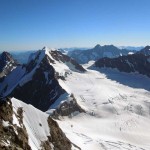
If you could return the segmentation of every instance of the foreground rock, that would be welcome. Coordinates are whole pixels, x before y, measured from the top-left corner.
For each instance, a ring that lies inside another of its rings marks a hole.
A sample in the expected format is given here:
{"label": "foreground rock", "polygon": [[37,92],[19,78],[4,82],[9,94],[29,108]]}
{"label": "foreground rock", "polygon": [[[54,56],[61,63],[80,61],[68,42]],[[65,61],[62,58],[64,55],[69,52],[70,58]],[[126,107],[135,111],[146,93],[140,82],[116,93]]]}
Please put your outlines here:
{"label": "foreground rock", "polygon": [[35,150],[39,149],[44,150],[52,150],[50,149],[59,150],[71,150],[72,146],[72,144],[61,130],[56,122],[46,114],[38,110],[30,105],[28,105],[16,99],[12,98],[13,99],[5,98],[7,99],[2,99],[0,102],[0,149],[4,149],[8,150],[12,149],[23,150]]}

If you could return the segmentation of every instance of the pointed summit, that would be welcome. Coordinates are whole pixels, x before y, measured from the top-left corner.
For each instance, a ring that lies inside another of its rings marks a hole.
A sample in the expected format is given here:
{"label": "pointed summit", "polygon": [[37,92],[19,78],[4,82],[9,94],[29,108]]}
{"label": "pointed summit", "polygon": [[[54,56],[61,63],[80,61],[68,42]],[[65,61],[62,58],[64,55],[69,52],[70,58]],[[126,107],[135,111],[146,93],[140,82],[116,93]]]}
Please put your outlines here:
{"label": "pointed summit", "polygon": [[[3,87],[2,85],[0,88],[0,94],[4,97],[8,95],[20,99],[25,102],[31,104],[37,108],[43,111],[47,111],[50,106],[57,101],[58,98],[66,92],[61,86],[58,81],[60,80],[58,79],[65,80],[67,74],[71,73],[72,71],[79,72],[85,72],[86,70],[74,60],[68,56],[63,54],[59,51],[55,50],[52,50],[46,47],[41,50],[39,50],[31,55],[27,64],[22,66],[17,67],[12,73],[7,76],[7,79],[2,82]],[[13,81],[9,82],[12,78],[14,79]]]}
{"label": "pointed summit", "polygon": [[16,68],[17,64],[18,65],[17,61],[14,60],[10,53],[9,53],[5,51],[1,54],[0,55],[0,78],[8,74],[15,68]]}

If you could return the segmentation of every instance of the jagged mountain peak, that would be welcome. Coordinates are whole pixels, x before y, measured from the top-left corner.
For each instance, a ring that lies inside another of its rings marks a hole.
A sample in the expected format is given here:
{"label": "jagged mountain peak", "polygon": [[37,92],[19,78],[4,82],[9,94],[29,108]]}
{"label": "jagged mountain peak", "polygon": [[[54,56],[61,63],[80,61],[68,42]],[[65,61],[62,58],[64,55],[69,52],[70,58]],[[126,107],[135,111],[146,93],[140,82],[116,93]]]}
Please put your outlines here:
{"label": "jagged mountain peak", "polygon": [[13,58],[10,53],[9,53],[5,51],[1,53],[0,56],[0,78],[5,76],[11,72],[15,67],[16,69],[16,67],[18,64],[19,63],[15,60]]}
{"label": "jagged mountain peak", "polygon": [[41,49],[48,52],[58,50],[55,48],[50,48],[46,46],[45,46]]}
{"label": "jagged mountain peak", "polygon": [[85,72],[86,70],[74,60],[68,56],[61,53],[60,51],[48,49],[49,48],[45,48],[43,49],[38,51],[30,55],[28,62],[26,65],[22,65],[18,67],[8,76],[6,78],[2,83],[2,85],[0,88],[0,94],[3,98],[9,95],[16,98],[20,99],[27,103],[29,103],[33,105],[37,108],[44,111],[48,110],[49,106],[53,104],[60,96],[66,92],[59,84],[59,79],[65,80],[65,79],[69,73],[70,75],[73,71],[78,72]]}
{"label": "jagged mountain peak", "polygon": [[1,53],[0,58],[1,62],[2,60],[5,61],[9,61],[13,60],[13,59],[10,53],[9,53],[5,51]]}
{"label": "jagged mountain peak", "polygon": [[39,64],[45,62],[43,63],[48,63],[54,67],[56,71],[56,72],[60,72],[60,70],[65,69],[65,70],[67,69],[75,71],[79,71],[83,72],[86,71],[82,66],[78,64],[75,60],[68,56],[60,52],[59,50],[51,48],[45,47],[43,49],[36,52],[30,55],[28,62],[28,66],[31,66],[28,68],[32,68],[39,65]]}

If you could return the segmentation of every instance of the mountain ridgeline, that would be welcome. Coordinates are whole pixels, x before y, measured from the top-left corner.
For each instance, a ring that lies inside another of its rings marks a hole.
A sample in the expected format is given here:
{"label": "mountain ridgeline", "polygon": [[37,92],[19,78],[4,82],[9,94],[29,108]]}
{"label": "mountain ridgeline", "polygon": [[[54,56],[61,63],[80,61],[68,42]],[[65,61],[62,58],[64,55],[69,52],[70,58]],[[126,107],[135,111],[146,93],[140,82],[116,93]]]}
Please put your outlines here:
{"label": "mountain ridgeline", "polygon": [[[26,103],[31,104],[37,108],[43,111],[44,111],[48,110],[51,105],[62,95],[66,93],[66,92],[60,85],[58,81],[59,78],[65,80],[65,79],[64,75],[71,71],[72,70],[79,72],[85,72],[86,70],[74,60],[68,56],[67,56],[56,50],[50,50],[47,48],[42,48],[44,49],[38,51],[33,54],[30,55],[28,63],[25,65],[21,65],[17,67],[7,76],[4,79],[0,84],[0,93],[1,97],[4,97],[9,96],[14,97],[18,99],[20,99]],[[61,70],[62,68],[62,72],[58,72]]]}
{"label": "mountain ridgeline", "polygon": [[92,60],[95,61],[101,58],[107,57],[110,58],[115,58],[121,56],[127,55],[131,53],[135,53],[136,51],[134,50],[120,49],[112,45],[110,45],[100,46],[99,44],[94,47],[94,48],[86,50],[78,50],[70,51],[69,50],[68,55],[71,57],[75,59],[78,63],[83,64],[87,63]]}
{"label": "mountain ridgeline", "polygon": [[149,52],[150,47],[147,47],[143,49],[135,54],[131,55],[123,56],[121,56],[117,58],[105,58],[99,59],[99,60],[95,62],[93,66],[100,68],[115,68],[122,72],[126,72],[129,73],[134,72],[138,72],[139,74],[148,75],[146,76],[150,77],[150,56],[148,52]]}
{"label": "mountain ridgeline", "polygon": [[[94,149],[108,149],[113,148],[126,149],[149,150],[150,131],[148,127],[150,122],[149,117],[149,102],[150,94],[149,90],[150,80],[150,54],[149,56],[150,47],[148,46],[137,52],[132,51],[120,50],[112,45],[108,46],[102,46],[98,45],[93,49],[89,50],[85,50],[85,54],[78,55],[81,61],[86,62],[96,59],[95,64],[89,67],[92,62],[84,65],[85,69],[74,59],[69,56],[65,55],[66,51],[61,51],[54,49],[50,49],[46,47],[31,54],[26,64],[18,64],[9,53],[5,52],[0,55],[1,65],[1,72],[4,72],[0,79],[0,149],[35,150],[69,150]],[[56,119],[55,121],[51,117]]]}

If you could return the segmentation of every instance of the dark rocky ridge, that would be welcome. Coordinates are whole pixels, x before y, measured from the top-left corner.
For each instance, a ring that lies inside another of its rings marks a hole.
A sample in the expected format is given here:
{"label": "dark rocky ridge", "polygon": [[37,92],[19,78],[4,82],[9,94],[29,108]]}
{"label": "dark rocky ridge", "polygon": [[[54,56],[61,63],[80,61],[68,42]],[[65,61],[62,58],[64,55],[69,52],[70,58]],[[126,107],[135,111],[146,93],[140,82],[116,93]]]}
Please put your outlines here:
{"label": "dark rocky ridge", "polygon": [[19,65],[16,60],[14,60],[12,56],[7,52],[2,52],[4,53],[0,54],[0,78],[4,77],[4,76],[9,74],[13,69],[15,67]]}
{"label": "dark rocky ridge", "polygon": [[68,52],[68,55],[76,60],[77,62],[82,64],[87,63],[92,60],[97,61],[98,59],[106,57],[113,58],[125,55],[128,55],[129,52],[131,52],[135,53],[137,51],[132,50],[128,51],[130,50],[122,49],[120,51],[120,49],[112,45],[110,45],[100,46],[99,44],[94,47],[94,48],[86,50],[76,50]]}
{"label": "dark rocky ridge", "polygon": [[142,54],[146,56],[149,56],[150,54],[150,46],[147,46],[138,52],[136,53]]}
{"label": "dark rocky ridge", "polygon": [[[84,68],[75,61],[68,56],[65,55],[58,51],[51,51],[53,50],[47,51],[45,47],[43,50],[40,50],[30,56],[29,61],[26,65],[23,65],[18,67],[9,75],[7,77],[6,81],[4,80],[1,85],[4,85],[0,89],[0,94],[2,97],[9,96],[14,97],[23,101],[26,103],[31,104],[37,108],[43,111],[47,111],[52,104],[63,94],[66,92],[63,88],[59,85],[58,78],[65,79],[65,77],[60,77],[53,66],[56,62],[67,64],[66,62],[68,62],[74,66],[76,72],[77,71],[82,72],[86,71]],[[11,85],[9,87],[9,81],[7,84],[7,82],[10,77],[10,79],[14,78],[15,82],[14,83],[15,86]],[[68,66],[70,70],[72,69],[69,64]],[[14,77],[19,77],[19,80]]]}
{"label": "dark rocky ridge", "polygon": [[58,116],[71,116],[72,113],[76,112],[80,112],[81,113],[86,111],[82,109],[78,104],[73,94],[71,94],[70,99],[72,100],[66,101],[64,102],[59,105],[60,106],[56,108],[53,112],[53,114],[51,114],[51,116],[57,119],[60,117]]}
{"label": "dark rocky ridge", "polygon": [[[38,65],[38,67],[35,71],[33,75],[31,80],[22,85],[18,84],[11,93],[10,96],[20,99],[26,103],[32,104],[35,107],[43,111],[44,111],[48,110],[49,106],[55,102],[59,97],[61,95],[66,92],[64,91],[66,90],[62,89],[57,80],[55,77],[55,71],[53,67],[49,63],[49,61],[53,61],[48,57],[46,55]],[[39,60],[38,56],[39,58],[40,53],[38,53],[37,57],[33,60],[26,66],[25,67],[27,71],[27,73],[31,73],[33,70],[33,69],[37,67],[37,60]],[[46,73],[47,75],[44,74]]]}
{"label": "dark rocky ridge", "polygon": [[49,117],[48,118],[48,124],[50,128],[50,132],[51,136],[49,139],[50,142],[53,143],[54,147],[54,150],[71,150],[71,143],[67,138],[60,128],[59,129],[58,123]]}
{"label": "dark rocky ridge", "polygon": [[[54,59],[58,61],[62,61],[63,63],[68,62],[69,62],[73,65],[74,65],[76,70],[78,71],[85,72],[86,70],[73,59],[70,57],[61,53],[60,51],[51,51],[51,54]],[[71,67],[70,69],[72,69]],[[75,71],[74,69],[73,71]]]}
{"label": "dark rocky ridge", "polygon": [[117,68],[119,71],[124,72],[130,73],[131,72],[137,72],[141,74],[146,75],[149,77],[150,77],[150,56],[146,56],[142,54],[134,54],[132,55],[124,56],[116,58],[110,59],[112,58],[105,58],[99,59],[99,60],[95,62],[94,66],[101,68],[105,67],[110,68]]}

